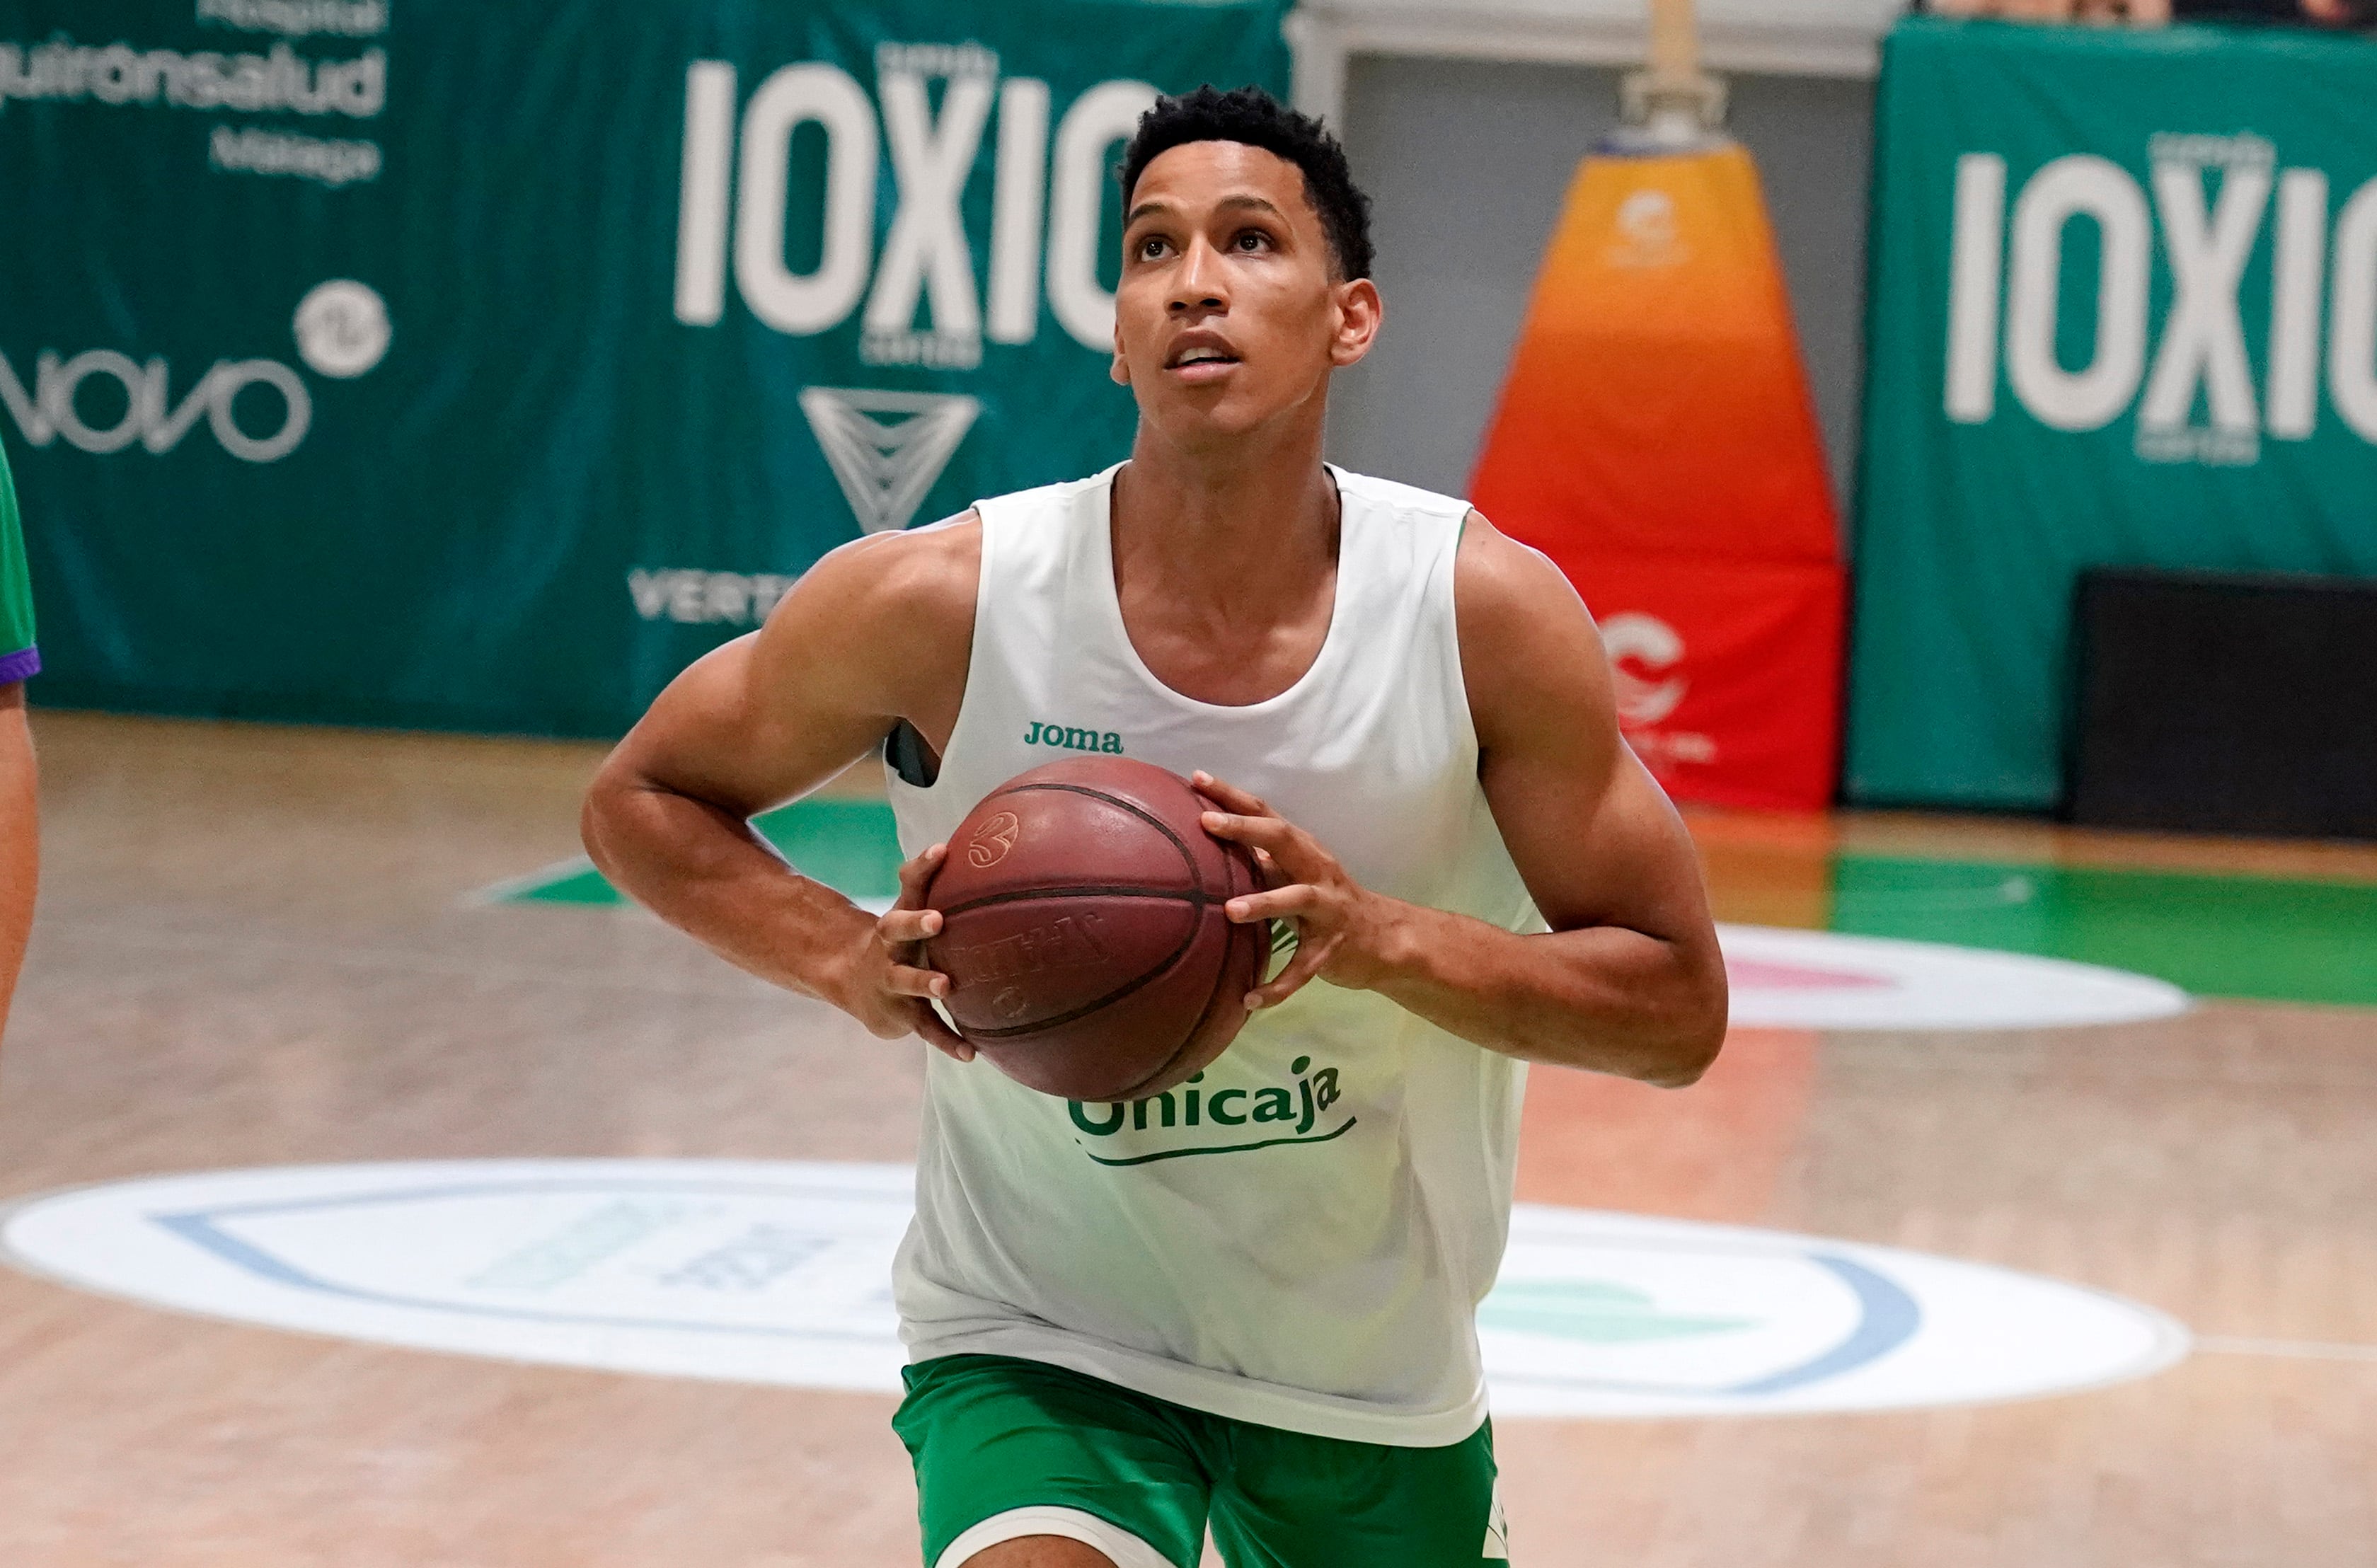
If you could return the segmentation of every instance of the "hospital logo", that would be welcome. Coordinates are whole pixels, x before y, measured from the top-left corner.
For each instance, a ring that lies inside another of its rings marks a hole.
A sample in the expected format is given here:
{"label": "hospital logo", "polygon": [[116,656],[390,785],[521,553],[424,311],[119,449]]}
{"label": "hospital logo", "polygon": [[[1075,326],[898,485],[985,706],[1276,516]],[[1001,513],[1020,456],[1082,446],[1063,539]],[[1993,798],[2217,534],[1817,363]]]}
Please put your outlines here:
{"label": "hospital logo", "polygon": [[[899,1166],[687,1160],[591,1159],[431,1162],[212,1171],[147,1179],[30,1198],[0,1221],[6,1261],[63,1284],[204,1316],[411,1348],[635,1373],[897,1394],[904,1355],[888,1290],[893,1254],[909,1221],[914,1172]],[[2188,1334],[2159,1312],[2077,1285],[1921,1253],[1756,1229],[1520,1204],[1500,1280],[1478,1315],[1495,1414],[1502,1418],[1749,1415],[1910,1408],[2068,1394],[2153,1374],[2187,1354]]]}

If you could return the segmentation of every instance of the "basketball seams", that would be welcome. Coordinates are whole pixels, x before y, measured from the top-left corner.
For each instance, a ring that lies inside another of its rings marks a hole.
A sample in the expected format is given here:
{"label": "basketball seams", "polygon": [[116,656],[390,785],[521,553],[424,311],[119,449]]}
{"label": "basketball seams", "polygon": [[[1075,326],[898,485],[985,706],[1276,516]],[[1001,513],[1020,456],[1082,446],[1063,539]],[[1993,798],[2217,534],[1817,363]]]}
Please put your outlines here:
{"label": "basketball seams", "polygon": [[[1227,924],[1222,962],[1203,1008],[1175,1050],[1154,1070],[1123,1093],[1126,1098],[1165,1078],[1183,1055],[1198,1043],[1217,1007],[1224,1001],[1233,983],[1234,964],[1242,938],[1253,944],[1257,932],[1254,924]],[[1225,879],[1235,883],[1239,867],[1236,857],[1228,857],[1224,868]],[[1253,976],[1253,983],[1260,984],[1262,977],[1259,962]],[[1198,929],[1202,927],[1201,911]],[[1271,922],[1260,923],[1267,929]]]}
{"label": "basketball seams", "polygon": [[1202,908],[1227,901],[1202,891],[1171,891],[1149,888],[1139,884],[1092,884],[1068,883],[1030,887],[985,895],[938,909],[947,918],[987,907],[1033,900],[1061,901],[1077,898],[1137,898],[1154,902],[1185,904]]}
{"label": "basketball seams", "polygon": [[1141,1080],[1137,1088],[1156,1081],[1172,1069],[1182,1054],[1197,1042],[1221,999],[1231,978],[1232,961],[1237,943],[1237,932],[1235,927],[1225,933],[1223,959],[1205,1003],[1191,1026],[1184,1035],[1179,1044],[1160,1067]]}
{"label": "basketball seams", "polygon": [[1078,795],[1115,806],[1156,830],[1179,854],[1193,885],[1189,890],[1172,891],[1135,884],[1036,886],[984,895],[938,910],[946,917],[998,904],[1035,898],[1082,896],[1134,896],[1189,903],[1200,909],[1233,895],[1225,892],[1218,899],[1206,887],[1207,879],[1193,852],[1169,824],[1136,802],[1091,786],[1050,782],[1017,785],[997,791],[974,808],[1011,795],[1037,792],[1056,792]]}
{"label": "basketball seams", "polygon": [[1034,792],[1060,792],[1079,795],[1115,806],[1140,819],[1161,833],[1179,854],[1193,881],[1200,890],[1203,889],[1206,879],[1195,855],[1176,831],[1159,817],[1136,802],[1103,790],[1079,784],[1045,782],[1019,785],[997,792],[989,798],[994,799],[1009,795]]}
{"label": "basketball seams", "polygon": [[[1206,928],[1202,912],[1177,946],[1149,970],[1103,997],[1047,1019],[996,1029],[969,1028],[965,1033],[971,1037],[992,1041],[1041,1033],[1071,1023],[1118,1002],[1174,971],[1193,949]],[[1177,1050],[1166,1058],[1166,1065],[1178,1055]]]}

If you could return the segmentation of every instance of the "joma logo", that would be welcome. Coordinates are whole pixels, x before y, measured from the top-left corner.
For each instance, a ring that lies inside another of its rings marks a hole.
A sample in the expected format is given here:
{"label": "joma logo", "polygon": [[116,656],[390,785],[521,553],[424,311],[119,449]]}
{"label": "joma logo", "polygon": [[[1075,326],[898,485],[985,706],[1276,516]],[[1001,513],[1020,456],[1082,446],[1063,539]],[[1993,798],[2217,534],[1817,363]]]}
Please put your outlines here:
{"label": "joma logo", "polygon": [[1119,754],[1124,752],[1121,738],[1117,732],[1103,732],[1083,728],[1065,726],[1042,721],[1033,721],[1024,739],[1029,745],[1043,745],[1078,750]]}

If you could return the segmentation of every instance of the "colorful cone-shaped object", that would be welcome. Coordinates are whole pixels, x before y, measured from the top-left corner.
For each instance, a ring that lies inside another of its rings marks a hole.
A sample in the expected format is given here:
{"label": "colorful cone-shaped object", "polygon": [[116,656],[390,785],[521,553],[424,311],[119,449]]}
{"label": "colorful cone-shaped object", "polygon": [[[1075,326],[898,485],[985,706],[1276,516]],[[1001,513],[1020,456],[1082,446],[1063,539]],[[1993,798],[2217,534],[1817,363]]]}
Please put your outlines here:
{"label": "colorful cone-shaped object", "polygon": [[1597,154],[1580,166],[1539,279],[1471,488],[1478,508],[1501,529],[1549,554],[1569,574],[1602,623],[1619,678],[1621,720],[1636,750],[1678,796],[1728,805],[1817,808],[1830,801],[1834,781],[1843,589],[1836,523],[1821,437],[1754,167],[1741,148],[1723,140],[1701,150],[1645,156]]}

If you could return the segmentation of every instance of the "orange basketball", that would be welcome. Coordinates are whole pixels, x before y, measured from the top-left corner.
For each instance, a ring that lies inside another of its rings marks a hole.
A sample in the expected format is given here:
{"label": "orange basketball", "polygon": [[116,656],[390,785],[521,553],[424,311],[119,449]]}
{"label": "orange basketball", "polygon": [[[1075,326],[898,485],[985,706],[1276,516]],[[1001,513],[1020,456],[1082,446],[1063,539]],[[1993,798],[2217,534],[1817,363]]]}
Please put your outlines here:
{"label": "orange basketball", "polygon": [[945,918],[924,960],[952,982],[945,1005],[960,1034],[1010,1077],[1043,1093],[1084,1102],[1116,1102],[1155,1095],[1203,1069],[1228,1046],[1247,1018],[1243,997],[1259,980],[1271,946],[1269,922],[1231,923],[1224,902],[1261,887],[1249,852],[1206,833],[1199,818],[1213,806],[1177,774],[1144,762],[1106,757],[1054,762],[1016,776],[983,800],[958,828],[926,898]]}

